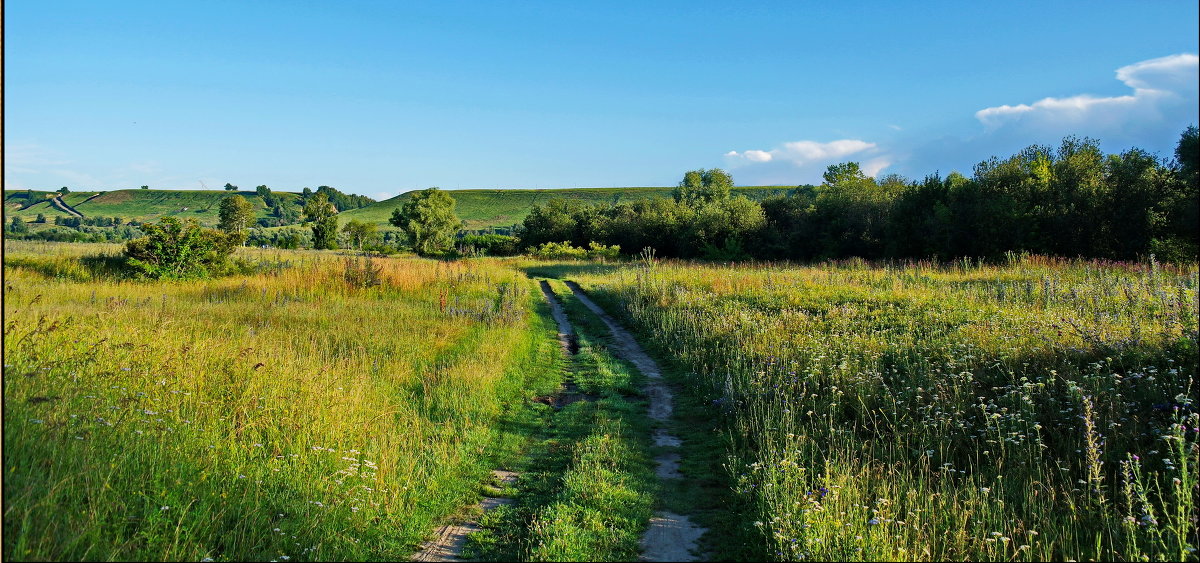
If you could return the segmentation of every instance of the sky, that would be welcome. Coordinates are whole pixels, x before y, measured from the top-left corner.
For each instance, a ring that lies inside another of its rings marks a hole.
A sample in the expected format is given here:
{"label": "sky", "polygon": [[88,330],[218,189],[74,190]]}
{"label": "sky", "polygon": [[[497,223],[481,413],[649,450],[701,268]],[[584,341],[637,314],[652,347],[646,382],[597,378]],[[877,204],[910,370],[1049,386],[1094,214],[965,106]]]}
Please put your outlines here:
{"label": "sky", "polygon": [[911,178],[970,168],[990,156],[1007,156],[1031,144],[1057,145],[1065,135],[1092,136],[1110,153],[1138,147],[1169,159],[1182,130],[1198,121],[1198,23],[1197,2],[1123,2],[650,2],[128,2],[4,1],[4,188],[30,189],[218,189],[228,182],[249,190],[261,183],[285,192],[324,185],[381,199],[416,189],[674,186],[688,169],[721,167],[740,185],[817,184],[828,164],[857,160],[872,175],[895,173]]}

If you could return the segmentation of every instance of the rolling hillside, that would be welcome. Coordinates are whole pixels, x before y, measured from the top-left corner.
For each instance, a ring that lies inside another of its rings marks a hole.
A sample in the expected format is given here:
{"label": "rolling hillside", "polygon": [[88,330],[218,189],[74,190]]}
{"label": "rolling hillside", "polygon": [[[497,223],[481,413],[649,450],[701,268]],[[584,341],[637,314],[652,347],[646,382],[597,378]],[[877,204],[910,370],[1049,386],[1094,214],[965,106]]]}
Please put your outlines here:
{"label": "rolling hillside", "polygon": [[[64,202],[86,217],[120,217],[126,220],[153,221],[165,216],[195,219],[203,225],[214,226],[218,221],[218,207],[222,199],[233,193],[243,196],[256,208],[255,218],[266,217],[269,211],[262,199],[253,191],[228,192],[221,190],[140,190],[128,190],[77,192],[70,193],[62,198]],[[32,192],[32,199],[35,203],[30,204],[25,191],[15,191],[5,190],[5,216],[16,216],[29,221],[43,213],[51,222],[55,216],[68,217],[67,213],[54,206],[49,199],[52,192]],[[279,196],[293,202],[299,200],[300,194],[284,192],[273,192]]]}
{"label": "rolling hillside", "polygon": [[[620,188],[521,189],[502,190],[498,189],[448,190],[457,202],[457,211],[468,230],[510,226],[520,223],[534,205],[544,204],[554,198],[576,199],[591,203],[613,203],[648,198],[671,197],[673,187],[624,187]],[[221,200],[232,192],[213,190],[137,190],[128,190],[77,192],[62,197],[63,202],[86,217],[120,217],[125,220],[154,221],[164,216],[195,219],[204,225],[213,226],[218,223],[218,207]],[[30,222],[40,213],[52,222],[56,216],[70,216],[49,201],[54,192],[5,190],[5,217],[16,216]],[[344,211],[339,216],[343,222],[353,219],[376,223],[386,230],[391,229],[388,220],[393,210],[410,196],[406,193],[362,208]],[[753,186],[733,188],[735,193],[757,200],[774,195],[786,194],[794,186]],[[266,217],[269,211],[262,199],[252,191],[236,191],[256,207],[255,218]],[[276,195],[298,203],[301,194],[275,191]]]}
{"label": "rolling hillside", "polygon": [[[481,229],[491,227],[506,227],[520,223],[534,205],[544,204],[554,197],[581,200],[591,203],[610,203],[660,197],[671,197],[674,187],[624,187],[620,188],[582,188],[560,189],[505,189],[447,190],[457,203],[457,215],[464,220],[466,229]],[[344,212],[339,215],[344,220],[354,219],[386,225],[393,210],[401,206],[408,197],[407,193],[361,208]],[[785,194],[795,186],[755,186],[734,188],[734,193],[758,200],[774,195]]]}

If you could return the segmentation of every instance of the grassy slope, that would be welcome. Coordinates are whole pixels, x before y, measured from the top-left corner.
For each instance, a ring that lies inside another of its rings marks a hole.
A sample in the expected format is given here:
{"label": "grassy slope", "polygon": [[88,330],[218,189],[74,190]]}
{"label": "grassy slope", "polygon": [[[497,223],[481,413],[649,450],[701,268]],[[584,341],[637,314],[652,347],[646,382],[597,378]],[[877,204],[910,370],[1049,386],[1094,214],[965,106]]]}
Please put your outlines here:
{"label": "grassy slope", "polygon": [[[526,190],[450,190],[457,203],[457,214],[465,220],[467,228],[507,227],[521,222],[534,205],[542,205],[554,198],[575,199],[590,203],[612,203],[659,197],[671,197],[673,187],[623,187]],[[230,192],[211,190],[137,190],[69,193],[63,200],[87,217],[99,216],[150,221],[166,216],[193,218],[205,225],[215,225],[218,220],[218,204]],[[24,191],[5,190],[5,214],[31,221],[41,212],[52,222],[55,216],[69,216],[45,200],[25,208]],[[408,193],[359,209],[347,211],[338,215],[343,223],[352,219],[376,223],[385,229],[391,229],[388,220],[392,212],[408,198]],[[758,200],[774,195],[787,193],[794,186],[751,186],[734,188],[734,193]],[[256,206],[256,218],[267,216],[268,209],[254,192],[237,192]],[[299,194],[275,191],[278,196],[300,198]],[[35,198],[46,198],[52,192],[34,192]]]}
{"label": "grassy slope", "polygon": [[[137,190],[96,191],[71,193],[64,197],[65,202],[87,217],[120,217],[128,220],[151,221],[167,216],[195,219],[205,225],[215,225],[218,221],[218,207],[221,200],[228,196],[230,192],[214,190]],[[27,221],[33,220],[40,212],[52,221],[55,216],[68,216],[46,200],[21,209],[17,206],[24,203],[23,191],[5,191],[5,208],[7,216],[20,216]],[[269,210],[261,198],[251,191],[238,191],[237,195],[242,195],[255,206],[255,218],[266,217]],[[299,194],[284,192],[273,192],[281,197],[298,200]],[[34,192],[35,197],[50,193]]]}
{"label": "grassy slope", "polygon": [[[657,197],[671,197],[673,187],[624,187],[620,188],[591,188],[524,190],[449,190],[457,203],[457,213],[466,223],[467,228],[476,229],[494,226],[510,226],[521,222],[534,205],[542,205],[554,198],[563,198],[580,200],[590,203],[611,203]],[[406,193],[356,210],[351,210],[341,214],[344,220],[354,219],[382,224],[386,224],[393,210],[401,205],[410,196]],[[736,187],[733,192],[755,199],[760,199],[790,190],[795,186],[762,186],[758,187]]]}

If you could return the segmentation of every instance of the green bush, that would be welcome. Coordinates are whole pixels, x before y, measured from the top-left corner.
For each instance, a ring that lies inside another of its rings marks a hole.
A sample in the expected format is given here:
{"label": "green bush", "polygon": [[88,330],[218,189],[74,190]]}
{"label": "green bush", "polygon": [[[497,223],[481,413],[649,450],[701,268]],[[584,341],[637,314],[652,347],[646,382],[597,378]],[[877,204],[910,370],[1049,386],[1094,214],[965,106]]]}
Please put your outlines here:
{"label": "green bush", "polygon": [[472,248],[476,251],[481,251],[490,256],[513,256],[519,253],[519,238],[512,236],[493,234],[470,234],[458,239],[456,246],[461,249]]}
{"label": "green bush", "polygon": [[536,247],[529,247],[526,252],[535,258],[556,260],[563,259],[579,260],[588,259],[610,260],[619,257],[620,245],[607,246],[593,241],[589,243],[588,249],[571,246],[570,242],[564,241],[562,242],[548,242]]}
{"label": "green bush", "polygon": [[593,241],[589,243],[588,257],[594,259],[598,259],[602,261],[618,259],[621,247],[618,245],[604,245]]}
{"label": "green bush", "polygon": [[544,259],[567,259],[580,260],[588,258],[588,251],[585,249],[571,246],[570,242],[565,241],[561,242],[547,242],[542,244],[538,247],[531,247],[527,249],[527,253],[537,258]]}
{"label": "green bush", "polygon": [[193,219],[182,222],[173,217],[165,217],[157,224],[147,223],[140,226],[147,236],[127,242],[125,248],[127,263],[138,277],[153,279],[189,279],[204,278],[225,273],[230,269],[229,256],[240,243],[241,239],[213,229],[202,228]]}

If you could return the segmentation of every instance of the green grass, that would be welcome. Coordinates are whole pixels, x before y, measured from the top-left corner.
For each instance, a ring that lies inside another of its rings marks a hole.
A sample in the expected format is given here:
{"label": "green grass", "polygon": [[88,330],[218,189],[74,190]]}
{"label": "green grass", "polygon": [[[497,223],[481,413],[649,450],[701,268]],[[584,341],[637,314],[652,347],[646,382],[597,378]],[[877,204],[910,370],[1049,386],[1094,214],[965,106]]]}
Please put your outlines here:
{"label": "green grass", "polygon": [[[252,191],[233,192],[213,190],[150,190],[133,189],[102,192],[73,192],[64,197],[64,201],[86,217],[120,217],[125,220],[154,221],[165,216],[194,219],[204,225],[215,226],[219,219],[218,212],[220,201],[233,193],[243,196],[254,206],[256,219],[268,216],[269,211],[262,199]],[[6,216],[18,216],[30,222],[40,213],[44,214],[52,223],[55,216],[71,216],[52,205],[47,199],[18,211],[15,205],[24,202],[23,191],[5,190]],[[300,194],[284,192],[272,192],[287,201],[294,202],[299,200]]]}
{"label": "green grass", "polygon": [[[551,199],[558,198],[579,200],[590,203],[612,203],[633,201],[646,198],[667,198],[672,196],[673,187],[623,187],[611,188],[542,189],[450,190],[450,195],[455,199],[457,215],[465,221],[467,229],[482,229],[490,227],[507,227],[521,223],[534,205],[543,205]],[[339,215],[346,220],[353,219],[386,225],[393,210],[401,206],[409,196],[403,194],[356,210],[349,210]],[[734,187],[734,193],[744,195],[753,199],[762,199],[771,195],[785,194],[795,186]]]}
{"label": "green grass", "polygon": [[[467,229],[482,229],[490,227],[508,227],[521,222],[533,206],[543,204],[554,198],[574,199],[592,203],[616,203],[646,198],[671,197],[673,187],[629,187],[625,188],[592,188],[525,190],[450,190],[457,203],[457,214],[464,220]],[[126,220],[153,221],[165,216],[195,219],[204,225],[213,226],[218,223],[218,207],[221,200],[232,192],[212,190],[134,190],[69,193],[63,200],[85,216],[121,217]],[[34,198],[41,202],[22,208],[27,202],[23,190],[5,190],[5,217],[18,216],[29,222],[41,212],[52,223],[55,216],[70,216],[42,199],[53,192],[34,192]],[[344,223],[352,219],[376,223],[383,230],[396,230],[388,222],[393,210],[404,203],[407,193],[365,207],[340,213],[339,220]],[[734,192],[758,200],[774,195],[785,194],[795,186],[734,187]],[[255,218],[267,217],[269,210],[254,192],[235,192],[248,199],[255,208]],[[299,194],[275,191],[277,195],[294,200],[300,198]]]}
{"label": "green grass", "polygon": [[480,522],[484,530],[469,537],[468,555],[481,560],[568,561],[626,561],[638,558],[640,538],[652,513],[657,487],[649,452],[649,421],[645,414],[645,404],[637,391],[643,379],[635,370],[612,357],[593,337],[587,320],[560,285],[556,285],[561,297],[567,297],[567,309],[578,331],[580,352],[569,360],[569,379],[589,398],[567,405],[557,412],[544,405],[540,414],[547,428],[521,465],[515,504],[485,514]]}
{"label": "green grass", "polygon": [[383,286],[358,290],[343,281],[343,258],[327,252],[243,251],[245,259],[263,264],[259,274],[190,283],[133,283],[112,278],[104,266],[81,263],[81,255],[115,251],[115,246],[9,242],[5,242],[4,513],[4,560],[269,560],[395,560],[407,557],[438,522],[476,500],[494,460],[519,443],[521,428],[503,426],[506,414],[533,392],[556,385],[558,373],[541,369],[551,333],[540,318],[526,314],[533,304],[528,280],[494,259],[451,263],[408,259],[381,259]]}
{"label": "green grass", "polygon": [[563,264],[597,299],[618,310],[674,363],[683,382],[682,417],[706,408],[711,432],[729,438],[719,453],[732,493],[722,518],[735,546],[721,557],[842,560],[1195,560],[1200,417],[1195,406],[1197,359],[1197,270],[1194,264],[1177,268],[1049,260],[1033,257],[1002,266],[961,263],[874,266],[856,261],[811,266],[721,267],[668,262],[651,267],[585,268]]}

